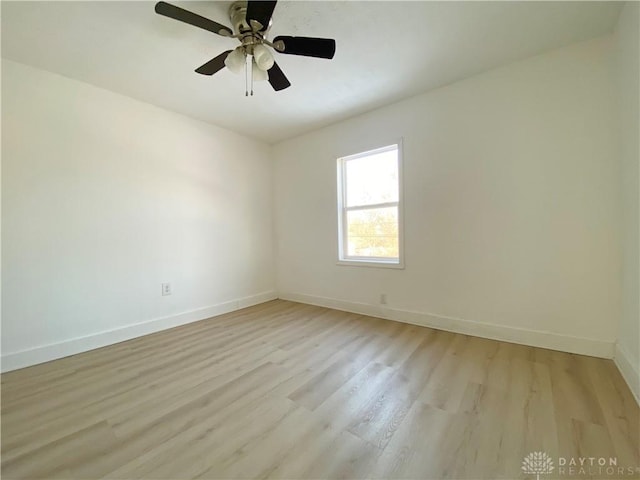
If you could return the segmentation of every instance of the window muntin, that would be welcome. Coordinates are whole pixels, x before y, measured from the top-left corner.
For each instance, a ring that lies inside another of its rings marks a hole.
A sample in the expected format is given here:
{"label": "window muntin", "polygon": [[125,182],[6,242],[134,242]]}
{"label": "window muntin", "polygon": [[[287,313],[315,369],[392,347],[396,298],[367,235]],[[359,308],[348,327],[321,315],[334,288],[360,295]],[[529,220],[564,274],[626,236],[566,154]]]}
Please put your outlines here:
{"label": "window muntin", "polygon": [[401,227],[400,182],[401,170],[400,143],[338,159],[339,247],[339,263],[370,264],[396,266],[401,265]]}

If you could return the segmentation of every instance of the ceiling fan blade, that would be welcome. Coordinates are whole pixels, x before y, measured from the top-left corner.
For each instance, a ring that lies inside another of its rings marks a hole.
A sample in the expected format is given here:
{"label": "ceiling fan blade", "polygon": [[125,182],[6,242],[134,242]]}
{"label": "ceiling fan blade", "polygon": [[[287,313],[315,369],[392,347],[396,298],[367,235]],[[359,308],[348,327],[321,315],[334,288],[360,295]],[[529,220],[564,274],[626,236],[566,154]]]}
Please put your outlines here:
{"label": "ceiling fan blade", "polygon": [[212,75],[220,70],[225,67],[225,63],[226,57],[231,53],[231,49],[222,53],[206,63],[197,68],[195,71],[196,72],[203,75]]}
{"label": "ceiling fan blade", "polygon": [[246,17],[247,21],[254,20],[260,23],[262,27],[260,31],[265,30],[269,25],[277,1],[248,0],[247,5]]}
{"label": "ceiling fan blade", "polygon": [[227,27],[211,20],[176,6],[161,1],[155,4],[155,12],[161,15],[189,24],[223,36],[230,36],[234,33]]}
{"label": "ceiling fan blade", "polygon": [[306,37],[284,36],[279,36],[273,39],[273,43],[281,42],[284,47],[283,50],[278,49],[281,53],[288,54],[330,59],[334,56],[336,48],[336,42],[332,39]]}
{"label": "ceiling fan blade", "polygon": [[279,91],[289,87],[291,84],[287,78],[277,64],[278,63],[274,63],[273,67],[267,71],[268,75],[268,80],[271,85],[275,91]]}

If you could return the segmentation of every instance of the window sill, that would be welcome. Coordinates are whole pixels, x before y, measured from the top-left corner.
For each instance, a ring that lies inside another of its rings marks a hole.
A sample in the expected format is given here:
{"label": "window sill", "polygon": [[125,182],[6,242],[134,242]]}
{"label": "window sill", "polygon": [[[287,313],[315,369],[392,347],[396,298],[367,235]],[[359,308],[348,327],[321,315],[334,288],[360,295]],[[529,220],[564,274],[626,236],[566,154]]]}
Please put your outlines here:
{"label": "window sill", "polygon": [[354,266],[359,267],[380,268],[401,269],[405,269],[404,264],[402,261],[398,263],[396,262],[379,261],[363,260],[338,260],[336,265],[341,266]]}

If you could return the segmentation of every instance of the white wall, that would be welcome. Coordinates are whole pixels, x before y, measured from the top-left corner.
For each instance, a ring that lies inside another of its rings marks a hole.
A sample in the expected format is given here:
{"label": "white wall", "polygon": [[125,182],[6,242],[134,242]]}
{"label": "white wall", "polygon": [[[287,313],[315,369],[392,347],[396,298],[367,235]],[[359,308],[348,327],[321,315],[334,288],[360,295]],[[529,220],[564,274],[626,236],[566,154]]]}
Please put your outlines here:
{"label": "white wall", "polygon": [[[500,68],[279,144],[274,147],[275,171],[278,289],[282,297],[394,318],[468,333],[601,356],[612,356],[620,312],[621,282],[619,171],[614,122],[614,104],[610,63],[611,37],[579,44]],[[336,201],[336,158],[398,139],[404,137],[405,252],[406,270],[337,266]],[[388,308],[378,306],[379,293],[387,293]]]}
{"label": "white wall", "polygon": [[[602,356],[611,356],[621,315],[620,346],[634,363],[637,358],[637,262],[630,269],[637,240],[637,149],[633,158],[635,109],[624,110],[623,153],[627,161],[620,170],[609,38],[602,38],[522,61],[374,111],[275,146],[275,202],[279,296],[495,338]],[[209,316],[274,297],[270,146],[92,86],[9,61],[2,60],[2,236],[3,244],[2,339],[3,371]],[[337,266],[335,158],[395,140],[405,137],[405,270]],[[638,4],[624,10],[616,39],[626,97],[633,92],[629,30],[624,21]],[[160,297],[160,282],[172,282],[174,295]],[[619,182],[635,173],[636,182],[626,181],[622,199]],[[622,202],[626,205],[624,238],[621,234]],[[378,305],[379,293],[387,293],[388,307]],[[626,245],[624,270],[621,245]]]}
{"label": "white wall", "polygon": [[[271,146],[80,82],[5,60],[2,64],[2,279],[2,350],[4,370],[92,348],[275,297],[272,230],[272,181]],[[172,282],[173,295],[161,297],[161,282]]]}
{"label": "white wall", "polygon": [[616,361],[640,403],[640,284],[639,280],[640,216],[639,202],[640,124],[640,3],[628,2],[622,10],[615,34],[616,71],[620,127],[620,135],[622,166],[621,170],[623,222],[622,241],[624,258],[622,273],[623,295],[618,347],[616,353]]}

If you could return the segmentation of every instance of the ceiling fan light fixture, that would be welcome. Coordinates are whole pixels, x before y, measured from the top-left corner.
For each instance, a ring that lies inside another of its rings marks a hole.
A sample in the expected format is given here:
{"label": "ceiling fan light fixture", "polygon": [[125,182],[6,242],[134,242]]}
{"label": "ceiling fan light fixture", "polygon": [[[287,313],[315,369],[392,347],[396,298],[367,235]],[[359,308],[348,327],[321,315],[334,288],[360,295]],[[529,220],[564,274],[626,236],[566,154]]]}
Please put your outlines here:
{"label": "ceiling fan light fixture", "polygon": [[254,82],[265,81],[267,81],[269,77],[267,71],[264,70],[259,68],[255,58],[251,61],[253,62],[252,69],[252,78]]}
{"label": "ceiling fan light fixture", "polygon": [[233,50],[225,59],[224,63],[227,68],[234,73],[241,73],[246,65],[246,56],[242,45]]}
{"label": "ceiling fan light fixture", "polygon": [[274,60],[273,56],[267,47],[261,44],[259,44],[254,46],[253,50],[253,54],[254,58],[256,64],[259,69],[265,72],[274,66]]}

